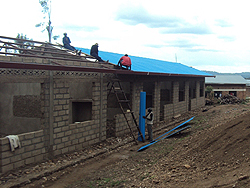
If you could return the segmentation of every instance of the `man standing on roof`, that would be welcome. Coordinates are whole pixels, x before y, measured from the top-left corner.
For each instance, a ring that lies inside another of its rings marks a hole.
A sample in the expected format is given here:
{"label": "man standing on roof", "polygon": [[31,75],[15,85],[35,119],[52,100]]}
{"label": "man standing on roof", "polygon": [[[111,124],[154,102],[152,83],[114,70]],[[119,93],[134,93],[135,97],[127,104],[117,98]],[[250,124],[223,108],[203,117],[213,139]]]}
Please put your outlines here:
{"label": "man standing on roof", "polygon": [[118,63],[118,65],[121,69],[123,65],[124,66],[126,66],[124,67],[128,70],[131,70],[131,61],[130,56],[129,58],[127,54],[125,54],[125,55],[121,57]]}
{"label": "man standing on roof", "polygon": [[99,62],[103,62],[102,58],[98,56],[98,52],[99,52],[98,48],[99,46],[97,42],[96,44],[92,45],[90,52],[90,55],[96,58]]}
{"label": "man standing on roof", "polygon": [[151,108],[148,108],[148,112],[146,116],[143,116],[143,118],[147,120],[147,124],[148,136],[149,138],[147,139],[151,142],[153,139],[153,133],[152,129],[154,117],[154,115]]}
{"label": "man standing on roof", "polygon": [[63,42],[64,47],[70,50],[75,51],[76,51],[75,47],[71,46],[70,44],[71,42],[68,36],[67,37],[67,33],[64,33]]}

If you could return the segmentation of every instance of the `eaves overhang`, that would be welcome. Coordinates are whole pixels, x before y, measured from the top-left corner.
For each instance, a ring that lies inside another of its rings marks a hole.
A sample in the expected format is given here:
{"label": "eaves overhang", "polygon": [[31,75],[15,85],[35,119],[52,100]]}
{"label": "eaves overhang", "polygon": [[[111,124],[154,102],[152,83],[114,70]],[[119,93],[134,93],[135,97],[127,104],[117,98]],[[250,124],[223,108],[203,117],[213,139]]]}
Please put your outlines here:
{"label": "eaves overhang", "polygon": [[128,75],[138,75],[157,76],[164,76],[183,77],[212,77],[214,76],[202,75],[182,74],[180,74],[162,73],[148,72],[142,72],[129,70],[125,70],[106,68],[87,67],[79,66],[74,66],[56,65],[42,64],[28,63],[16,62],[12,62],[0,61],[0,68],[17,69],[29,69],[42,70],[61,71],[69,71],[88,72],[89,72],[110,73]]}
{"label": "eaves overhang", "polygon": [[224,82],[226,83],[222,82],[215,83],[211,82],[205,82],[206,85],[210,85],[208,84],[213,85],[245,85],[248,83],[228,83]]}

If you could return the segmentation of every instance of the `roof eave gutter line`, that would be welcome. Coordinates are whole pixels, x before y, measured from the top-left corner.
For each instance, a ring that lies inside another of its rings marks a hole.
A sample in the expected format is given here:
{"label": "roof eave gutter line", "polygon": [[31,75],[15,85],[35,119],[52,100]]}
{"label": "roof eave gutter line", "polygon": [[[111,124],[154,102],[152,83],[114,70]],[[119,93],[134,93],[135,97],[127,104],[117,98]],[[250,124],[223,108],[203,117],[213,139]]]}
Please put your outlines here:
{"label": "roof eave gutter line", "polygon": [[59,65],[38,64],[32,63],[12,62],[11,62],[1,61],[0,62],[0,68],[19,69],[30,69],[45,70],[64,71],[70,71],[89,72],[95,72],[108,73],[125,74],[144,75],[150,76],[148,75],[161,76],[172,76],[199,77],[208,77],[205,75],[201,75],[181,74],[161,73],[148,72],[144,72],[125,70],[109,69],[103,68],[83,67]]}
{"label": "roof eave gutter line", "polygon": [[39,64],[30,63],[12,62],[6,62],[0,61],[0,68],[19,69],[29,69],[44,70],[63,71],[70,71],[89,72],[97,72],[110,73],[114,73],[117,71],[114,69],[105,69],[101,68],[83,67],[71,66],[57,65]]}
{"label": "roof eave gutter line", "polygon": [[185,76],[186,77],[213,77],[215,76],[201,75],[185,74],[177,74],[167,73],[163,73],[147,72],[131,71],[127,72],[128,71],[124,72],[121,73],[125,74],[132,74],[130,73],[140,75],[155,76],[173,76],[177,77],[175,76],[181,77]]}

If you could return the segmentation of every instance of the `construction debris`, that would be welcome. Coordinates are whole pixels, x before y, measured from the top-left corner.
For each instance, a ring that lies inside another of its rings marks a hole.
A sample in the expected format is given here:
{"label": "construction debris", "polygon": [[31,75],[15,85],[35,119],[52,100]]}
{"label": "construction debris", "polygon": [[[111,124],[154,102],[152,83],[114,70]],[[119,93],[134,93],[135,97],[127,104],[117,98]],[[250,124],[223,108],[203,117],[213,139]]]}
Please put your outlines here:
{"label": "construction debris", "polygon": [[222,104],[238,104],[244,102],[244,100],[238,98],[238,97],[228,94],[224,96],[220,98],[219,99],[219,103]]}
{"label": "construction debris", "polygon": [[239,98],[235,96],[230,94],[227,94],[221,97],[210,99],[206,98],[205,101],[206,99],[205,104],[207,105],[222,104],[238,104],[246,102],[246,100],[240,99]]}

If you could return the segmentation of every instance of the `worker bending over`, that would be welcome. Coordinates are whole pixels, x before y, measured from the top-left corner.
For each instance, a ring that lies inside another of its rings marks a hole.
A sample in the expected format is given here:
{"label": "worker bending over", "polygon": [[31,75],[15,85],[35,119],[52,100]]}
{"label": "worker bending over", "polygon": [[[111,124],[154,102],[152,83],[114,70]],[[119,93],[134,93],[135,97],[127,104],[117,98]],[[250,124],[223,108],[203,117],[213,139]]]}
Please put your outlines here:
{"label": "worker bending over", "polygon": [[127,54],[125,54],[125,55],[121,57],[118,63],[118,66],[121,68],[123,68],[123,65],[127,70],[131,70],[131,61],[130,56],[129,58]]}

